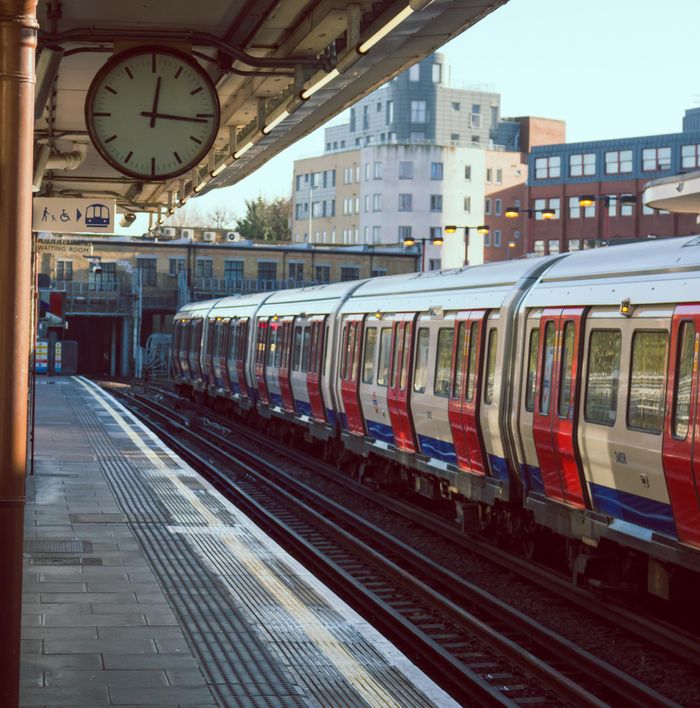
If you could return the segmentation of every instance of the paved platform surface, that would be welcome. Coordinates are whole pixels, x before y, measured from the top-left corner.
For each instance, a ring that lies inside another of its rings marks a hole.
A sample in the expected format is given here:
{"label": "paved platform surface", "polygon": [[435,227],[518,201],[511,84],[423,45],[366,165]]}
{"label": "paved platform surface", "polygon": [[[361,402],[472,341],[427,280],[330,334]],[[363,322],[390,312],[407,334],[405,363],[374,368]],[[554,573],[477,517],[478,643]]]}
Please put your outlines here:
{"label": "paved platform surface", "polygon": [[41,379],[37,391],[35,475],[29,480],[26,514],[21,706],[126,706],[405,706],[454,705],[451,699],[376,631],[286,553],[107,394],[83,378]]}

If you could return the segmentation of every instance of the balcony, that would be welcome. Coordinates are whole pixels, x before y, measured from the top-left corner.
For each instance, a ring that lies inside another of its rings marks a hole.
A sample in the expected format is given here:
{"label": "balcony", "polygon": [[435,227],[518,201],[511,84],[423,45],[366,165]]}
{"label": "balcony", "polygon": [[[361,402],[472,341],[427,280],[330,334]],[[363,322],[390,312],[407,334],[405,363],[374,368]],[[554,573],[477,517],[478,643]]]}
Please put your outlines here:
{"label": "balcony", "polygon": [[279,280],[273,280],[249,278],[235,279],[207,278],[194,278],[193,300],[198,301],[233,295],[265,292],[286,289],[306,287],[321,284],[317,281],[298,281],[293,279]]}
{"label": "balcony", "polygon": [[51,290],[65,292],[64,309],[66,315],[93,314],[116,315],[131,313],[130,294],[120,287],[119,283],[115,281],[109,281],[97,283],[66,281],[51,281]]}

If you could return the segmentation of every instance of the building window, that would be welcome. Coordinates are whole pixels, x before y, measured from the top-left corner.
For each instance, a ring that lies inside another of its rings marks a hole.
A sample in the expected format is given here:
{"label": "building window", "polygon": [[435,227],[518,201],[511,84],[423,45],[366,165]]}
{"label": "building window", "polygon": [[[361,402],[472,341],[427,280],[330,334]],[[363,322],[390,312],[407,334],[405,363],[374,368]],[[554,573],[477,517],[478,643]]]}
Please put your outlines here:
{"label": "building window", "polygon": [[[157,258],[137,258],[137,267],[141,274],[141,284],[144,286],[155,286],[157,282],[156,274]],[[198,275],[198,277],[211,277],[211,267],[212,261],[208,258],[209,268],[209,275]],[[203,259],[197,259],[197,268]]]}
{"label": "building window", "polygon": [[491,198],[486,198],[485,201],[485,215],[491,215],[492,213],[492,202]]}
{"label": "building window", "polygon": [[412,144],[421,143],[425,142],[425,132],[422,131],[418,132],[411,131],[409,141]]}
{"label": "building window", "polygon": [[350,167],[349,168],[345,168],[343,174],[343,182],[345,185],[353,183],[352,182],[352,175],[353,169],[354,168]]}
{"label": "building window", "polygon": [[244,261],[240,260],[230,260],[226,259],[224,265],[224,277],[227,282],[239,282],[243,280],[244,274]]}
{"label": "building window", "polygon": [[442,195],[430,195],[430,212],[442,212],[443,206],[443,199]]}
{"label": "building window", "polygon": [[681,169],[692,169],[700,167],[700,144],[691,144],[689,145],[683,145],[681,149]]}
{"label": "building window", "polygon": [[494,200],[494,212],[496,216],[501,216],[502,212],[502,201],[499,197]]}
{"label": "building window", "polygon": [[399,241],[404,241],[404,240],[412,238],[412,226],[398,226],[398,235]]}
{"label": "building window", "polygon": [[399,161],[399,179],[413,179],[413,162],[409,161]]}
{"label": "building window", "polygon": [[296,175],[296,189],[297,191],[301,190],[302,186],[302,175]]}
{"label": "building window", "polygon": [[[628,202],[622,201],[620,205],[620,216],[633,216],[635,206],[633,202]],[[622,194],[620,198],[628,197],[630,198],[634,196],[629,194]]]}
{"label": "building window", "polygon": [[378,212],[382,211],[382,193],[374,193],[373,196],[373,211]]}
{"label": "building window", "polygon": [[452,102],[451,105],[453,111],[459,111],[461,110],[461,106],[459,102]]}
{"label": "building window", "polygon": [[364,107],[363,105],[363,130],[368,130],[369,128],[369,106],[365,105]]}
{"label": "building window", "polygon": [[580,218],[581,213],[581,209],[578,197],[569,197],[569,219],[576,219]]}
{"label": "building window", "polygon": [[420,65],[417,63],[410,67],[409,72],[409,81],[416,82],[420,80]]}
{"label": "building window", "polygon": [[378,268],[373,268],[371,272],[371,277],[382,277],[387,275],[387,270],[386,268],[376,267]]}
{"label": "building window", "polygon": [[365,181],[369,181],[371,178],[371,172],[372,168],[371,164],[369,162],[365,163],[365,173],[364,177]]}
{"label": "building window", "polygon": [[502,184],[503,178],[503,170],[499,168],[499,169],[496,170],[496,184]]}
{"label": "building window", "polygon": [[[116,283],[116,263],[106,263],[102,262],[102,270],[101,279],[104,284],[112,284]],[[156,259],[152,259],[155,267]]]}
{"label": "building window", "polygon": [[493,246],[496,247],[500,248],[501,246],[501,230],[496,229],[495,231],[494,229],[494,235]]}
{"label": "building window", "polygon": [[351,266],[341,266],[341,273],[340,278],[341,282],[344,282],[358,280],[360,276],[359,271],[359,267]]}
{"label": "building window", "polygon": [[607,204],[607,211],[609,217],[617,217],[618,201],[618,197],[615,195],[606,195],[605,200]]}
{"label": "building window", "polygon": [[288,279],[293,282],[298,283],[302,283],[304,278],[303,275],[304,266],[303,262],[288,262]]}
{"label": "building window", "polygon": [[430,258],[429,261],[429,265],[428,270],[431,271],[437,271],[441,269],[441,259],[439,258]]}
{"label": "building window", "polygon": [[431,240],[440,239],[442,239],[442,227],[430,227],[430,236]]}
{"label": "building window", "polygon": [[373,167],[373,176],[376,181],[382,179],[383,167],[383,163],[379,161],[375,161]]}
{"label": "building window", "polygon": [[478,136],[472,136],[471,141],[472,144],[475,145],[480,144],[480,136],[476,135]]}
{"label": "building window", "polygon": [[258,281],[264,283],[269,284],[274,283],[277,279],[277,262],[262,261],[258,261]]}
{"label": "building window", "polygon": [[486,182],[490,184],[491,182],[492,184],[493,176],[493,169],[491,168],[487,168],[486,173]]}
{"label": "building window", "polygon": [[443,180],[443,162],[431,162],[430,175],[431,180]]}
{"label": "building window", "polygon": [[318,218],[324,216],[324,202],[318,201],[320,202],[312,202],[312,218]]}
{"label": "building window", "polygon": [[596,170],[596,157],[594,153],[586,153],[582,154],[574,154],[569,156],[569,176],[573,177],[588,176],[594,175]]}
{"label": "building window", "polygon": [[605,153],[605,174],[615,174],[628,173],[632,172],[633,164],[632,150],[621,150],[617,151],[609,151]]}
{"label": "building window", "polygon": [[381,226],[377,225],[376,225],[372,227],[372,235],[373,243],[379,243],[381,240]]}
{"label": "building window", "polygon": [[[393,108],[394,104],[393,100],[388,100],[386,103],[386,124],[388,125],[392,123],[394,118],[393,113]],[[391,132],[389,135],[391,140]]]}
{"label": "building window", "polygon": [[470,121],[471,127],[477,129],[481,127],[481,106],[477,104],[473,104],[471,113],[470,117]]}
{"label": "building window", "polygon": [[470,182],[472,173],[471,165],[465,165],[464,170],[464,174],[465,180],[469,180]]}
{"label": "building window", "polygon": [[659,148],[645,148],[642,152],[642,167],[643,171],[650,171],[669,170],[671,166],[671,147],[661,147]]}
{"label": "building window", "polygon": [[491,126],[494,127],[497,125],[498,121],[499,110],[498,106],[491,106],[490,108],[490,112]]}
{"label": "building window", "polygon": [[535,240],[533,246],[533,251],[536,255],[541,256],[545,255],[545,242],[542,240]]}
{"label": "building window", "polygon": [[349,128],[350,132],[355,132],[356,128],[356,109],[351,107],[350,111],[350,115]]}
{"label": "building window", "polygon": [[485,234],[484,235],[483,240],[484,238],[484,247],[490,247],[491,245],[491,233],[490,231]]}
{"label": "building window", "polygon": [[399,197],[398,204],[398,212],[405,212],[412,211],[412,194],[401,193],[397,196]]}
{"label": "building window", "polygon": [[471,210],[471,197],[467,196],[468,197],[464,197],[464,211],[468,214]]}
{"label": "building window", "polygon": [[422,100],[412,100],[410,104],[410,121],[413,123],[426,123],[426,101]]}
{"label": "building window", "polygon": [[544,199],[537,199],[534,201],[535,219],[540,220],[544,219],[542,212],[545,209],[551,209],[555,211],[554,219],[560,219],[560,213],[561,203],[560,198],[552,198],[548,200]]}
{"label": "building window", "polygon": [[560,253],[560,241],[557,239],[553,239],[548,241],[548,251],[550,255],[556,254]]}
{"label": "building window", "polygon": [[336,174],[335,169],[329,170],[324,171],[323,176],[323,187],[335,187],[336,183],[335,178]]}
{"label": "building window", "polygon": [[330,282],[330,265],[315,265],[315,281],[321,284],[325,284]]}
{"label": "building window", "polygon": [[364,198],[364,211],[365,213],[369,213],[370,209],[370,201],[371,195],[367,194],[366,194]]}
{"label": "building window", "polygon": [[72,261],[64,260],[58,260],[56,264],[56,280],[63,281],[72,281],[73,277],[73,266]]}
{"label": "building window", "polygon": [[432,83],[441,83],[441,64],[435,62],[432,66]]}
{"label": "building window", "polygon": [[535,179],[546,179],[559,178],[561,175],[561,156],[553,156],[549,157],[535,158]]}
{"label": "building window", "polygon": [[174,276],[181,272],[185,271],[185,261],[184,257],[170,257],[169,260],[169,275]]}

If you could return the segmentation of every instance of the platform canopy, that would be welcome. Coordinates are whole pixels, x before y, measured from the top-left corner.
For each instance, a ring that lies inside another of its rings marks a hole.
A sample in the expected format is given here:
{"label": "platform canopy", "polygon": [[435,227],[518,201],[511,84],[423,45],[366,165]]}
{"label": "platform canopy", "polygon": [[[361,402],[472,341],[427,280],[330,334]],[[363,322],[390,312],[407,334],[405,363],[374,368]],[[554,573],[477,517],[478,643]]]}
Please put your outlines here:
{"label": "platform canopy", "polygon": [[[34,190],[38,196],[116,197],[119,212],[160,211],[164,216],[194,194],[235,184],[275,155],[480,20],[508,0],[401,0],[394,2],[371,0],[203,0],[192,1],[118,0],[114,2],[39,0],[38,17],[40,24],[36,99]],[[85,100],[96,73],[117,53],[143,45],[166,45],[188,54],[207,72],[217,90],[221,109],[219,128],[211,150],[186,174],[160,180],[134,178],[116,171],[96,150],[86,129]]]}
{"label": "platform canopy", "polygon": [[675,213],[682,213],[697,214],[700,218],[700,170],[690,173],[671,176],[652,181],[646,184],[644,190],[644,204],[652,208],[665,210]]}

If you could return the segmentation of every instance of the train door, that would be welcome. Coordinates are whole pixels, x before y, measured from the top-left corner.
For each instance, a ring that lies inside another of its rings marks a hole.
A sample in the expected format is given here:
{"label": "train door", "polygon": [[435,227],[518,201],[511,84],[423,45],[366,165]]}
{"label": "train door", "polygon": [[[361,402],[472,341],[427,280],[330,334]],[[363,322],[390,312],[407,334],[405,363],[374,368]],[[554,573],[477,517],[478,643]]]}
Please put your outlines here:
{"label": "train door", "polygon": [[226,318],[218,321],[217,334],[214,352],[214,374],[217,389],[228,391],[230,388],[230,382],[226,363],[230,334],[230,319]]}
{"label": "train door", "polygon": [[293,324],[293,317],[283,319],[280,328],[277,345],[279,349],[279,384],[281,392],[282,402],[282,408],[289,412],[294,412],[294,404],[291,387],[290,378],[290,355]]}
{"label": "train door", "polygon": [[417,315],[413,313],[402,315],[396,315],[392,324],[392,341],[389,384],[387,395],[388,408],[394,435],[395,444],[397,448],[410,452],[416,452],[416,444],[410,409],[410,383],[412,379],[413,361],[413,333],[414,325]]}
{"label": "train door", "polygon": [[448,413],[455,449],[457,464],[461,469],[484,476],[487,471],[485,450],[479,427],[480,387],[481,389],[483,345],[487,310],[476,310],[458,313],[455,324],[456,330],[453,346],[452,369]]}
{"label": "train door", "polygon": [[203,359],[204,363],[204,382],[207,389],[215,387],[216,383],[214,371],[214,358],[215,346],[219,324],[218,319],[208,319],[203,320],[205,329],[205,346]]}
{"label": "train door", "polygon": [[255,380],[258,393],[262,402],[269,405],[270,401],[265,376],[265,370],[268,334],[268,323],[266,319],[257,321],[256,337],[255,342],[256,346],[255,355]]}
{"label": "train door", "polygon": [[266,348],[267,352],[265,368],[265,379],[268,398],[271,404],[277,406],[282,407],[282,398],[280,380],[281,343],[282,337],[282,323],[275,318],[268,321],[267,346]]}
{"label": "train door", "polygon": [[365,431],[359,396],[359,363],[361,347],[363,336],[363,323],[364,317],[360,315],[351,315],[345,319],[343,326],[340,352],[342,358],[340,364],[341,394],[343,403],[345,419],[345,426],[349,432],[364,435]]}
{"label": "train door", "polygon": [[580,391],[579,386],[583,317],[585,308],[548,308],[543,311],[540,323],[539,362],[537,381],[537,399],[533,421],[533,432],[545,493],[550,498],[585,509],[586,501],[576,439],[577,414]]}
{"label": "train door", "polygon": [[700,345],[700,304],[677,305],[672,322],[669,374],[667,378],[666,409],[672,413],[665,418],[663,446],[663,466],[679,540],[700,546],[700,427],[698,354]]}
{"label": "train door", "polygon": [[201,340],[203,320],[199,318],[193,319],[190,323],[190,334],[188,350],[188,360],[191,377],[192,384],[202,383],[203,377],[200,354],[201,354]]}
{"label": "train door", "polygon": [[324,422],[327,420],[321,385],[321,376],[324,350],[325,316],[311,318],[310,323],[311,328],[309,366],[307,374],[307,387],[311,411],[311,417],[316,420]]}
{"label": "train door", "polygon": [[311,327],[306,317],[294,319],[294,344],[290,382],[290,393],[292,410],[300,414],[310,416],[311,412],[308,396],[308,386],[307,379],[310,359],[311,337]]}

